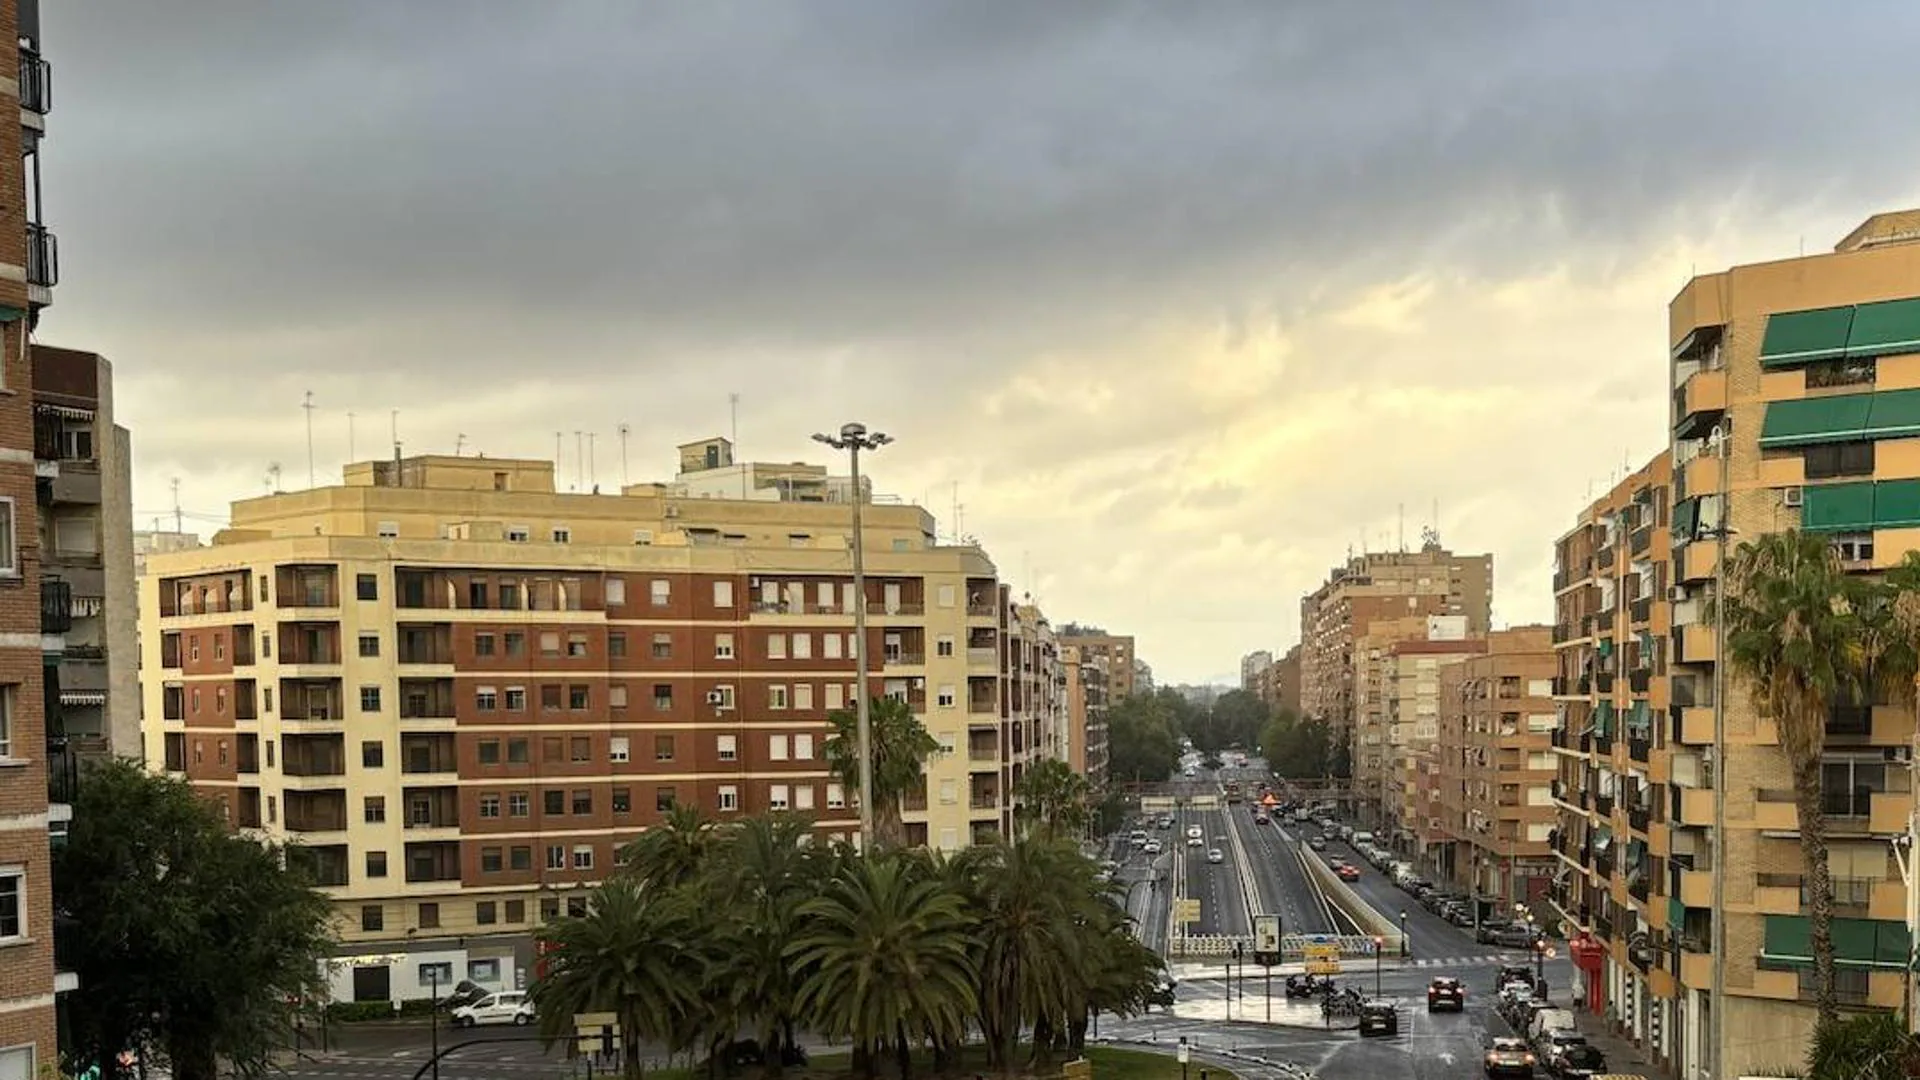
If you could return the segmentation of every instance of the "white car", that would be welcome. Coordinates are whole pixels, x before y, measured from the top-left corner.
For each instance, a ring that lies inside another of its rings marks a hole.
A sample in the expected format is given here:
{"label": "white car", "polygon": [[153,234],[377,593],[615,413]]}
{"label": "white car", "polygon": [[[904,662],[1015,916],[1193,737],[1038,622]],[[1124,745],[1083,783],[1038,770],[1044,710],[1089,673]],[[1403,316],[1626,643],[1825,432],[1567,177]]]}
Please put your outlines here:
{"label": "white car", "polygon": [[1189,836],[1187,840],[1187,846],[1190,848],[1199,848],[1204,846],[1204,842],[1200,836]]}
{"label": "white car", "polygon": [[1147,841],[1143,849],[1144,853],[1150,855],[1157,855],[1162,852],[1163,846],[1159,840],[1156,839]]}
{"label": "white car", "polygon": [[467,1027],[510,1024],[523,1026],[531,1023],[535,1015],[534,1005],[526,993],[521,991],[505,991],[491,994],[472,1004],[455,1008],[450,1016],[455,1027]]}
{"label": "white car", "polygon": [[1204,834],[1202,827],[1198,825],[1192,825],[1188,827],[1186,835],[1191,839],[1200,839]]}
{"label": "white car", "polygon": [[1222,850],[1217,847],[1208,851],[1208,861],[1212,864],[1220,864],[1224,862],[1224,856]]}

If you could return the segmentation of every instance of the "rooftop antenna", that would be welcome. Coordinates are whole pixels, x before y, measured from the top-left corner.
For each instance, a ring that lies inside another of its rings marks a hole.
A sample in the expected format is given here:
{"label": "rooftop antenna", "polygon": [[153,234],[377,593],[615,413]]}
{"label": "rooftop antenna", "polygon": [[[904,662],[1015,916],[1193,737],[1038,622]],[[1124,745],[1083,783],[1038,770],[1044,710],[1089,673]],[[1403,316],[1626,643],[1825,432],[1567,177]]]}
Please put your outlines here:
{"label": "rooftop antenna", "polygon": [[278,495],[281,491],[281,482],[282,467],[279,462],[275,461],[269,463],[267,470],[267,487],[271,493]]}
{"label": "rooftop antenna", "polygon": [[960,519],[959,482],[955,481],[952,485],[952,493],[953,525],[955,539],[958,543],[961,532]]}
{"label": "rooftop antenna", "polygon": [[175,532],[180,533],[184,531],[182,518],[183,518],[180,500],[180,479],[176,477],[170,480],[175,524]]}
{"label": "rooftop antenna", "polygon": [[956,502],[954,506],[956,535],[964,535],[964,504]]}
{"label": "rooftop antenna", "polygon": [[596,432],[587,432],[587,479],[592,489],[597,492],[597,467],[595,463],[595,448]]}
{"label": "rooftop antenna", "polygon": [[[739,466],[739,452],[737,418],[740,394],[736,392],[729,392],[730,418],[730,434],[729,439],[731,446],[730,452],[733,456],[732,465]],[[740,471],[741,499],[746,499],[748,495],[747,485],[748,481],[746,472],[743,467]]]}
{"label": "rooftop antenna", "polygon": [[1405,534],[1405,505],[1402,501],[1398,506],[1397,530],[1398,536],[1398,548],[1401,553],[1406,553]]}
{"label": "rooftop antenna", "polygon": [[576,480],[573,490],[580,491],[584,483],[584,433],[577,428],[574,433],[576,437]]}
{"label": "rooftop antenna", "polygon": [[556,474],[562,460],[563,432],[555,431],[555,450],[553,460]]}
{"label": "rooftop antenna", "polygon": [[305,392],[302,406],[305,416],[309,473],[309,488],[317,487],[314,456],[313,427],[313,411],[315,407],[311,390]]}
{"label": "rooftop antenna", "polygon": [[457,433],[456,437],[455,456],[462,456],[466,437],[464,433]]}
{"label": "rooftop antenna", "polygon": [[348,422],[349,446],[349,463],[356,458],[355,441],[355,413],[350,409],[346,414]]}
{"label": "rooftop antenna", "polygon": [[618,426],[617,430],[621,449],[621,475],[623,488],[629,484],[628,469],[628,440],[630,433],[630,425],[622,421]]}
{"label": "rooftop antenna", "polygon": [[400,445],[398,430],[398,408],[390,409],[390,422],[391,438],[396,447]]}

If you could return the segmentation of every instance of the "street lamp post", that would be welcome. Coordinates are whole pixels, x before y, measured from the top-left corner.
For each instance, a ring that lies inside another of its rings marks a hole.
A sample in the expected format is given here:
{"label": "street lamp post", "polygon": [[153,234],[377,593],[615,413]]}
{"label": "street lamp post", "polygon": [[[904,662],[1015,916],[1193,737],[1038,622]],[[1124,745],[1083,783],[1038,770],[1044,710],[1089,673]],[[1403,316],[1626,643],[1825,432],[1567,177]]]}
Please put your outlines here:
{"label": "street lamp post", "polygon": [[438,1011],[440,1007],[440,996],[438,992],[438,965],[428,965],[431,1001],[430,1022],[430,1048],[432,1055],[432,1073],[434,1080],[439,1080],[439,1052],[437,1035],[438,1031]]}
{"label": "street lamp post", "polygon": [[1382,955],[1385,943],[1381,937],[1375,936],[1374,941],[1374,952],[1376,960],[1376,998],[1383,996],[1382,983]]}
{"label": "street lamp post", "polygon": [[867,625],[862,508],[866,496],[861,483],[859,462],[861,449],[876,450],[894,440],[882,433],[870,432],[860,422],[842,424],[838,437],[816,433],[812,439],[836,449],[848,450],[850,457],[852,492],[852,549],[855,633],[857,751],[859,763],[859,814],[862,850],[870,850],[874,840],[874,809],[872,793],[873,763],[869,687]]}
{"label": "street lamp post", "polygon": [[1410,941],[1408,937],[1408,912],[1403,908],[1399,915],[1401,938],[1400,947],[1401,959],[1407,959],[1410,954]]}

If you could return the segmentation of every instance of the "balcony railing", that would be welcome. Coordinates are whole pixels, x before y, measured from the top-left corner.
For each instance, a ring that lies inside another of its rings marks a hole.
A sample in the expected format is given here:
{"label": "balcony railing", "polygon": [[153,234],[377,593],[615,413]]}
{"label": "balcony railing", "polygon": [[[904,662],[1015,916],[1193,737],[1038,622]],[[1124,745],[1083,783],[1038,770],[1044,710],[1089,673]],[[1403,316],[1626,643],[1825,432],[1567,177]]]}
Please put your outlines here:
{"label": "balcony railing", "polygon": [[1644,596],[1629,602],[1629,612],[1631,621],[1635,623],[1643,623],[1650,620],[1653,600],[1652,596]]}
{"label": "balcony railing", "polygon": [[30,49],[22,48],[19,52],[18,81],[20,105],[23,110],[41,115],[47,114],[51,109],[51,64]]}
{"label": "balcony railing", "polygon": [[1553,626],[1551,641],[1555,644],[1567,642],[1573,638],[1572,628],[1568,625],[1563,623],[1558,623]]}
{"label": "balcony railing", "polygon": [[1615,675],[1610,672],[1595,672],[1594,679],[1595,689],[1602,694],[1610,694],[1613,690],[1615,682]]}
{"label": "balcony railing", "polygon": [[888,665],[917,666],[924,664],[925,656],[923,652],[915,650],[905,650],[896,649],[884,651],[883,656],[883,662]]}
{"label": "balcony railing", "polygon": [[77,801],[79,782],[79,770],[78,757],[66,735],[52,735],[47,738],[47,769],[48,783],[47,798],[50,803],[72,804]]}
{"label": "balcony railing", "polygon": [[57,241],[55,235],[43,225],[30,223],[26,226],[27,238],[27,275],[29,284],[50,288],[57,284],[59,275]]}
{"label": "balcony railing", "polygon": [[1643,668],[1629,670],[1628,677],[1629,690],[1634,693],[1646,694],[1649,690],[1652,673],[1648,670]]}
{"label": "balcony railing", "polygon": [[1872,706],[1834,705],[1830,709],[1825,726],[1825,733],[1830,736],[1853,737],[1869,736],[1872,730]]}
{"label": "balcony railing", "polygon": [[40,632],[47,634],[63,634],[72,628],[72,593],[70,583],[58,578],[43,578],[41,584],[40,607]]}
{"label": "balcony railing", "polygon": [[1628,738],[1629,746],[1629,757],[1633,760],[1644,764],[1649,762],[1651,745],[1650,739],[1643,737],[1633,737]]}
{"label": "balcony railing", "polygon": [[1615,550],[1611,545],[1602,548],[1597,552],[1596,559],[1597,566],[1601,569],[1609,569],[1615,564]]}
{"label": "balcony railing", "polygon": [[1628,807],[1628,818],[1630,827],[1642,833],[1648,832],[1650,824],[1650,809],[1641,807]]}
{"label": "balcony railing", "polygon": [[1650,546],[1652,531],[1652,526],[1648,525],[1634,531],[1630,536],[1630,554],[1637,556],[1646,552]]}
{"label": "balcony railing", "polygon": [[1596,874],[1604,879],[1610,879],[1612,875],[1614,866],[1614,859],[1610,847],[1606,853],[1597,853],[1593,859],[1593,868]]}
{"label": "balcony railing", "polygon": [[1596,794],[1593,800],[1595,810],[1602,817],[1611,817],[1615,806],[1615,797],[1610,795],[1600,795]]}
{"label": "balcony railing", "polygon": [[1593,749],[1602,756],[1606,756],[1612,753],[1614,739],[1611,734],[1597,733],[1592,737]]}

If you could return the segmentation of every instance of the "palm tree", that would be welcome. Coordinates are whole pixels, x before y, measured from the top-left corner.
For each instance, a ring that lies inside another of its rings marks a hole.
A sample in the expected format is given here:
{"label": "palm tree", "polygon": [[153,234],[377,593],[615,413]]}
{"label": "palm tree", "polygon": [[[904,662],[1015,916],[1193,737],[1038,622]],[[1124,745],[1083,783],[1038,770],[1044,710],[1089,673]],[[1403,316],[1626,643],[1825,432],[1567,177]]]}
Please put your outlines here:
{"label": "palm tree", "polygon": [[1722,619],[1726,662],[1748,685],[1764,713],[1774,720],[1791,774],[1795,798],[1815,975],[1815,996],[1820,1024],[1831,1024],[1837,1016],[1832,935],[1833,901],[1822,793],[1822,757],[1831,706],[1858,697],[1866,681],[1872,644],[1859,608],[1871,599],[1863,582],[1846,574],[1827,537],[1789,530],[1742,543],[1724,569]]}
{"label": "palm tree", "polygon": [[[927,759],[940,748],[938,743],[927,731],[905,700],[882,695],[871,700],[869,717],[874,768],[872,788],[875,837],[865,840],[877,848],[898,846],[904,835],[900,809],[901,800],[908,792],[924,790],[924,769]],[[824,745],[827,761],[850,795],[858,792],[861,774],[856,713],[842,709],[828,715],[834,731]]]}
{"label": "palm tree", "polygon": [[789,1052],[797,1045],[796,1028],[799,1018],[799,978],[784,954],[799,926],[798,909],[817,893],[833,863],[830,855],[812,844],[812,823],[802,816],[782,814],[750,818],[724,836],[712,864],[708,910],[723,910],[720,953],[725,959],[713,982],[727,991],[733,1013],[756,1029],[756,1038],[765,1053],[768,1076],[778,1076]]}
{"label": "palm tree", "polygon": [[924,1034],[955,1041],[964,1037],[967,1019],[975,1004],[969,919],[961,896],[921,870],[920,860],[912,854],[882,854],[858,860],[799,909],[800,929],[786,950],[786,958],[803,974],[798,1005],[824,1035],[851,1040],[862,1075],[872,1078],[876,1056],[891,1045],[897,1056],[903,1080],[910,1072],[912,1048]]}
{"label": "palm tree", "polygon": [[620,852],[620,861],[635,880],[646,886],[665,889],[675,888],[691,884],[707,866],[716,842],[713,823],[705,819],[697,807],[689,805],[676,805],[661,824],[649,828]]}
{"label": "palm tree", "polygon": [[678,892],[647,888],[631,877],[617,877],[594,892],[586,916],[562,919],[542,931],[547,967],[530,991],[537,1009],[540,1036],[550,1044],[574,1037],[574,1016],[581,1013],[613,1012],[620,1029],[625,1076],[632,1080],[642,1075],[642,1045],[649,1041],[683,1045],[689,1019],[701,1014],[700,990],[709,964],[698,910]]}
{"label": "palm tree", "polygon": [[1079,838],[1090,819],[1090,789],[1086,779],[1060,759],[1046,759],[1028,767],[1022,775],[1015,789],[1018,813],[1025,827],[1038,830],[1041,837],[1048,840]]}

